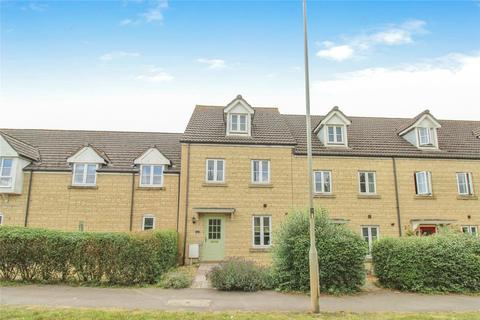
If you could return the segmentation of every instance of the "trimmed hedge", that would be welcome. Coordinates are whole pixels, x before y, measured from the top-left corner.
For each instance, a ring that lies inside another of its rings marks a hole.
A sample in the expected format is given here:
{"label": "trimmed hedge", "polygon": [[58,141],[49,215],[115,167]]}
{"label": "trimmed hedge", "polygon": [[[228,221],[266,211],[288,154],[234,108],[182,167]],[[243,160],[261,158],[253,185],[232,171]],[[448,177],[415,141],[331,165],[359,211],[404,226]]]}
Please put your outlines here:
{"label": "trimmed hedge", "polygon": [[0,279],[8,280],[39,281],[43,282],[74,281],[98,284],[102,283],[126,285],[152,283],[157,282],[161,275],[177,264],[177,233],[172,231],[165,231],[142,233],[106,233],[66,232],[31,228],[9,227],[0,227]]}
{"label": "trimmed hedge", "polygon": [[260,290],[271,289],[273,288],[273,279],[267,268],[255,264],[254,262],[242,259],[231,259],[221,263],[219,266],[214,267],[212,271],[209,274],[213,287],[223,291],[244,291],[251,292]]}
{"label": "trimmed hedge", "polygon": [[375,274],[378,278],[380,284],[385,287],[406,291],[421,292],[480,292],[480,239],[469,235],[448,233],[421,237],[416,236],[401,238],[385,238],[378,241],[373,246],[372,255]]}
{"label": "trimmed hedge", "polygon": [[[347,293],[359,291],[365,280],[365,269],[364,262],[367,251],[367,245],[361,237],[343,225],[335,224],[330,221],[325,210],[317,209],[315,215],[316,246],[318,251],[320,274],[320,286],[322,292],[337,293]],[[298,211],[288,215],[276,233],[274,251],[274,274],[276,282],[281,290],[298,291],[309,291],[309,214],[305,211]]]}

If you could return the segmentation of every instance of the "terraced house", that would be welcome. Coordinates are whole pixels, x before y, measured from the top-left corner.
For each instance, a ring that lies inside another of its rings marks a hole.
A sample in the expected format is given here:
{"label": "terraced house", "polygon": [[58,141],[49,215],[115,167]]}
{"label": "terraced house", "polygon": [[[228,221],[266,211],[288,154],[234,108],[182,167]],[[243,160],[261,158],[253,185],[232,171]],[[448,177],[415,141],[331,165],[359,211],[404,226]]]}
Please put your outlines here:
{"label": "terraced house", "polygon": [[[187,263],[198,260],[215,261],[234,256],[248,257],[267,264],[270,258],[268,252],[275,241],[275,229],[290,211],[306,207],[308,197],[305,118],[301,115],[284,115],[275,108],[253,108],[239,95],[226,106],[196,106],[184,134],[10,129],[0,129],[0,220],[2,224],[72,230],[99,231],[136,231],[152,229],[177,229],[180,236],[180,251]],[[327,209],[333,222],[345,224],[364,238],[370,244],[382,236],[403,236],[409,233],[433,234],[442,226],[449,226],[463,232],[477,234],[480,221],[480,208],[478,182],[480,175],[480,121],[438,120],[427,110],[412,118],[388,118],[356,117],[345,115],[336,106],[325,115],[312,117],[314,129],[311,133],[313,141],[315,192],[316,205]]]}

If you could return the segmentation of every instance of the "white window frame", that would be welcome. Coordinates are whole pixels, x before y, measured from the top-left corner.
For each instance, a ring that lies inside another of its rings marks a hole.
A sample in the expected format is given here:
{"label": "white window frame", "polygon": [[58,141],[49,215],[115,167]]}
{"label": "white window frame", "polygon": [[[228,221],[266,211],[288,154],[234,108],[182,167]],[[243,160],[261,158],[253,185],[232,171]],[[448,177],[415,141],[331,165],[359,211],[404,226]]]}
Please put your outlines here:
{"label": "white window frame", "polygon": [[[478,230],[478,226],[474,225],[463,225],[461,228],[462,232],[465,233],[472,235],[479,236]],[[475,230],[475,232],[472,231]]]}
{"label": "white window frame", "polygon": [[3,213],[0,212],[0,226],[3,225],[4,217]]}
{"label": "white window frame", "polygon": [[[0,160],[0,178],[7,179],[9,179],[9,184],[7,185],[0,185],[0,188],[11,188],[13,184],[14,177],[15,163],[15,159],[10,157],[1,157]],[[3,176],[2,174],[4,166],[4,161],[7,160],[11,160],[10,176]]]}
{"label": "white window frame", "polygon": [[[332,175],[332,171],[330,170],[317,170],[313,172],[314,178],[313,176],[314,182],[314,189],[315,193],[322,194],[331,194],[333,191]],[[326,174],[328,174],[329,178],[329,191],[325,191],[325,182],[324,184]],[[317,188],[317,173],[319,173],[321,177],[321,187],[319,191]]]}
{"label": "white window frame", "polygon": [[[154,215],[144,215],[142,218],[142,231],[153,230],[155,230],[156,223],[156,219]],[[152,226],[152,228],[150,229],[145,229],[145,219],[148,219],[146,218],[153,219]]]}
{"label": "white window frame", "polygon": [[[345,126],[343,125],[326,125],[325,132],[326,130],[326,140],[327,144],[332,145],[345,145],[346,143]],[[329,128],[333,128],[334,132],[333,137],[334,138],[333,141],[330,141]],[[341,140],[340,142],[337,138],[337,128],[340,128],[341,130]]]}
{"label": "white window frame", "polygon": [[[229,116],[229,132],[232,133],[239,133],[244,134],[249,132],[249,122],[248,118],[249,118],[248,114],[238,113],[230,113]],[[241,130],[241,122],[240,120],[243,116],[245,119],[245,130]],[[237,117],[236,128],[234,128],[233,121],[233,116]]]}
{"label": "white window frame", "polygon": [[[72,185],[75,186],[96,186],[98,164],[92,163],[73,163],[72,174]],[[95,178],[93,183],[88,183],[86,182],[88,170],[88,166],[89,166],[91,165],[95,166]],[[76,171],[77,166],[83,166],[84,168],[82,179],[82,182],[79,183],[75,181]]]}
{"label": "white window frame", "polygon": [[[139,183],[140,187],[163,187],[164,179],[164,170],[165,166],[163,165],[158,165],[151,164],[147,165],[141,165],[140,168],[140,179]],[[156,184],[154,182],[154,167],[161,167],[161,173],[160,178],[161,176],[161,182]],[[150,167],[149,182],[150,183],[143,183],[143,168],[145,167]]]}
{"label": "white window frame", "polygon": [[[458,194],[464,196],[471,196],[475,194],[473,184],[472,173],[470,172],[457,172],[456,174]],[[468,191],[463,193],[461,191],[460,185],[460,181],[459,177],[463,175],[465,178],[465,187]]]}
{"label": "white window frame", "polygon": [[[358,174],[358,190],[360,194],[369,195],[373,195],[377,194],[376,174],[376,172],[374,171],[359,171]],[[365,192],[362,192],[361,187],[361,180],[360,178],[363,173],[365,176]],[[373,193],[370,189],[370,181],[369,175],[371,172],[373,175],[373,182],[374,188]]]}
{"label": "white window frame", "polygon": [[[415,183],[416,195],[423,196],[431,196],[433,195],[432,186],[431,172],[429,171],[419,171],[415,172]],[[426,181],[427,192],[424,192],[420,193],[419,186],[419,176],[421,175],[425,175]]]}
{"label": "white window frame", "polygon": [[[252,246],[256,248],[267,248],[272,246],[272,216],[270,215],[253,215],[252,218]],[[265,241],[264,236],[265,238],[264,229],[264,218],[268,218],[269,222],[270,243],[267,245],[264,244]],[[255,218],[260,218],[260,244],[255,244]]]}
{"label": "white window frame", "polygon": [[[220,159],[208,158],[210,159],[206,159],[205,168],[205,182],[208,183],[225,183],[225,178],[226,162],[224,159]],[[208,174],[209,172],[209,166],[208,168],[209,161],[213,161],[214,162],[213,173],[213,180],[209,180]],[[222,177],[220,181],[218,178],[218,163],[221,162],[223,163],[222,169],[223,167],[222,173]]]}
{"label": "white window frame", "polygon": [[[270,184],[271,178],[271,167],[270,160],[265,159],[261,160],[260,159],[256,159],[251,161],[251,183],[254,184]],[[259,180],[257,181],[254,180],[254,162],[258,162],[257,161],[259,162]],[[263,179],[263,162],[266,161],[267,163],[267,173],[268,177],[266,182]]]}
{"label": "white window frame", "polygon": [[372,228],[375,228],[377,232],[376,239],[375,241],[378,241],[380,238],[380,227],[377,225],[362,225],[361,228],[361,235],[363,240],[365,241],[364,235],[363,232],[364,228],[367,228],[368,230],[368,236],[367,234],[368,240],[368,251],[367,256],[371,256],[371,251],[373,247],[372,230]]}

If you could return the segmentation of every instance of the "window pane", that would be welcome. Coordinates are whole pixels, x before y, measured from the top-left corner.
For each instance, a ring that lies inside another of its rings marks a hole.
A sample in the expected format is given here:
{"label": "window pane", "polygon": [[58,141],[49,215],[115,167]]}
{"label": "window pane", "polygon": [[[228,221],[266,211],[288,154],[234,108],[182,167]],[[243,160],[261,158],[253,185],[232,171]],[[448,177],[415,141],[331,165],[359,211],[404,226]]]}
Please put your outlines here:
{"label": "window pane", "polygon": [[418,193],[421,194],[426,194],[428,193],[427,186],[427,177],[426,172],[420,172],[416,174],[417,181],[417,185]]}
{"label": "window pane", "polygon": [[463,227],[462,228],[463,233],[469,233],[469,227],[465,226]]}
{"label": "window pane", "polygon": [[323,191],[327,193],[330,192],[331,192],[330,172],[324,172],[323,175],[324,187]]}
{"label": "window pane", "polygon": [[246,131],[246,115],[241,115],[240,117],[239,115],[240,123],[240,131]]}
{"label": "window pane", "polygon": [[86,184],[93,184],[95,183],[96,169],[96,165],[92,164],[88,164],[87,167]]}
{"label": "window pane", "polygon": [[231,115],[231,130],[234,131],[238,131],[238,116],[236,115]]}
{"label": "window pane", "polygon": [[84,164],[74,164],[74,183],[79,184],[80,184],[84,183],[83,178],[84,174],[85,166]]}
{"label": "window pane", "polygon": [[146,185],[150,184],[151,168],[151,166],[142,166],[142,172],[141,183],[145,185]]}
{"label": "window pane", "polygon": [[368,192],[371,193],[375,193],[375,174],[373,172],[369,172],[368,175],[368,183],[369,187]]}
{"label": "window pane", "polygon": [[372,227],[371,229],[371,233],[372,239],[375,238],[376,240],[377,236],[377,231],[378,231],[376,227]]}
{"label": "window pane", "polygon": [[420,144],[423,145],[430,144],[430,140],[429,129],[427,128],[419,128]]}
{"label": "window pane", "polygon": [[366,177],[365,173],[361,172],[359,175],[360,187],[360,191],[361,193],[365,193],[367,191],[366,188]]}
{"label": "window pane", "polygon": [[476,236],[477,234],[477,227],[476,226],[472,226],[471,229],[471,234]]}
{"label": "window pane", "polygon": [[457,176],[459,191],[460,194],[466,194],[468,193],[467,186],[466,176],[465,173],[458,173]]}
{"label": "window pane", "polygon": [[322,172],[316,172],[314,173],[315,187],[315,191],[318,192],[322,192],[322,183],[323,185],[322,178]]}
{"label": "window pane", "polygon": [[339,142],[343,142],[343,140],[342,127],[338,127],[340,126],[336,127],[335,126],[336,132],[336,141]]}
{"label": "window pane", "polygon": [[330,127],[332,126],[328,127],[328,142],[335,142],[335,140],[334,127]]}
{"label": "window pane", "polygon": [[0,180],[0,186],[7,187],[11,185],[11,182],[12,178],[8,177],[1,177]]}
{"label": "window pane", "polygon": [[144,230],[149,230],[154,228],[154,218],[152,217],[144,217]]}
{"label": "window pane", "polygon": [[253,181],[255,182],[259,182],[259,170],[260,162],[258,161],[253,161]]}
{"label": "window pane", "polygon": [[1,176],[4,177],[10,177],[11,175],[11,173],[13,161],[12,159],[3,159],[2,164]]}
{"label": "window pane", "polygon": [[217,171],[216,180],[219,181],[224,181],[223,176],[224,168],[223,170],[224,164],[223,160],[217,160]]}
{"label": "window pane", "polygon": [[268,182],[269,178],[269,174],[268,170],[269,168],[268,161],[262,161],[262,181],[264,182]]}
{"label": "window pane", "polygon": [[363,237],[368,239],[368,229],[367,227],[363,227],[362,229],[362,233]]}

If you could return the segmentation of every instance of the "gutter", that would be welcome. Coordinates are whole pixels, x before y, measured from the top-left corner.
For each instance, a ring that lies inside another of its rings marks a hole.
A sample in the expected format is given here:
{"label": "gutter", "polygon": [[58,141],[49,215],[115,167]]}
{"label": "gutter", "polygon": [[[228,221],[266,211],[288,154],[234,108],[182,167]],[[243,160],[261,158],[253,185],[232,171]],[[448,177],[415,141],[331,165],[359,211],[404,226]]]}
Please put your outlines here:
{"label": "gutter", "polygon": [[131,195],[131,199],[130,216],[129,227],[129,231],[132,231],[133,223],[134,205],[135,184],[135,172],[132,172],[132,176]]}
{"label": "gutter", "polygon": [[399,190],[397,172],[396,164],[396,160],[393,156],[392,158],[393,168],[394,180],[395,190],[396,208],[397,216],[397,220],[399,235],[401,238],[402,234],[401,213],[400,209],[399,194]]}
{"label": "gutter", "polygon": [[190,148],[191,148],[190,144],[187,144],[188,150],[187,155],[187,159],[186,186],[185,207],[185,211],[184,232],[183,253],[183,264],[185,264],[186,260],[186,248],[187,234],[188,222],[187,224],[188,218],[188,206],[189,200],[188,202],[189,192],[189,180],[190,160]]}
{"label": "gutter", "polygon": [[30,202],[32,185],[33,177],[33,171],[30,171],[29,184],[27,196],[25,214],[24,227],[27,227],[28,225],[28,219],[30,208]]}

